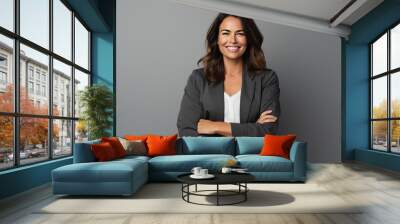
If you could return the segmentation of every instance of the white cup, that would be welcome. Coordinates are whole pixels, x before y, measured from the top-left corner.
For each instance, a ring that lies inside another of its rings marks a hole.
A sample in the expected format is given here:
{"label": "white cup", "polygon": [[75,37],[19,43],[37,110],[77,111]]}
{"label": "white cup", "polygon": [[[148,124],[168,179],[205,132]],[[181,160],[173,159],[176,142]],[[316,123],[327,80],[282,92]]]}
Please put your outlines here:
{"label": "white cup", "polygon": [[200,176],[207,176],[208,174],[208,169],[201,169],[200,172]]}
{"label": "white cup", "polygon": [[191,172],[195,175],[199,176],[200,175],[201,175],[200,171],[202,170],[202,167],[196,167],[192,168]]}
{"label": "white cup", "polygon": [[221,172],[224,173],[229,173],[233,170],[231,168],[227,167],[222,167],[222,168]]}

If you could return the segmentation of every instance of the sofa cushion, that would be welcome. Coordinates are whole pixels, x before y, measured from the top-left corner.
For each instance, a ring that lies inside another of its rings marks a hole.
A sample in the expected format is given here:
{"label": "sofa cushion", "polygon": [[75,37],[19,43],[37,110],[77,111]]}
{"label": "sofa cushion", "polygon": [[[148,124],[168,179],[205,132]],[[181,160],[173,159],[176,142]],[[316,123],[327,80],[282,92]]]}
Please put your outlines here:
{"label": "sofa cushion", "polygon": [[235,147],[234,138],[230,137],[183,137],[182,144],[183,145],[182,150],[182,154],[190,155],[207,154],[219,154],[234,155]]}
{"label": "sofa cushion", "polygon": [[185,155],[163,156],[155,157],[149,160],[149,170],[153,172],[156,171],[171,172],[169,171],[180,172],[190,172],[193,167],[202,167],[208,169],[212,172],[218,171],[226,164],[229,159],[236,159],[230,155],[224,155],[206,154],[204,155]]}
{"label": "sofa cushion", "polygon": [[136,160],[146,162],[151,158],[146,156],[130,155],[130,156],[126,156],[126,157],[115,160],[112,162],[125,162],[129,163]]}
{"label": "sofa cushion", "polygon": [[281,157],[273,156],[248,155],[239,155],[235,157],[238,161],[241,168],[247,168],[249,172],[292,172],[293,170],[293,165],[292,161]]}
{"label": "sofa cushion", "polygon": [[262,137],[236,137],[237,144],[236,151],[236,155],[253,154],[259,154],[263,146],[264,142],[264,138]]}

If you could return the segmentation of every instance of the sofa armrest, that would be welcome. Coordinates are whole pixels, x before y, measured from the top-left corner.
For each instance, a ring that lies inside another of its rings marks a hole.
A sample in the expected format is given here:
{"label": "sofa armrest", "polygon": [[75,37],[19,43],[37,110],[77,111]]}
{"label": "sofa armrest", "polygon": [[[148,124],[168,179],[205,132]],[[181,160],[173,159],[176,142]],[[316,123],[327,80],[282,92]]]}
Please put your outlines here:
{"label": "sofa armrest", "polygon": [[100,141],[99,140],[96,140],[92,141],[77,143],[74,144],[73,163],[78,163],[95,162],[96,160],[91,150],[91,145],[94,144],[100,143]]}
{"label": "sofa armrest", "polygon": [[294,173],[293,177],[295,181],[304,181],[306,180],[307,166],[307,143],[305,142],[295,141],[292,145],[290,152],[290,159],[293,163],[293,173]]}

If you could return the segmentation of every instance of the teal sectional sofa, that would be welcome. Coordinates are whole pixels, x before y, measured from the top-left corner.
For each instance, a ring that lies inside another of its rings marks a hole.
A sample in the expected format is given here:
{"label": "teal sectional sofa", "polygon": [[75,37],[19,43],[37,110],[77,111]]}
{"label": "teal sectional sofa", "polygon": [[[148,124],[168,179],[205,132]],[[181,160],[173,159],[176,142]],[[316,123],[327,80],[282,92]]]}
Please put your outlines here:
{"label": "teal sectional sofa", "polygon": [[99,142],[95,141],[75,144],[74,157],[74,163],[52,170],[52,185],[54,194],[81,195],[131,195],[147,182],[175,181],[178,175],[189,172],[194,167],[199,166],[208,169],[212,172],[218,172],[230,160],[236,160],[241,167],[246,169],[256,177],[256,181],[263,182],[306,182],[306,169],[307,147],[305,142],[295,141],[291,148],[290,159],[273,156],[262,156],[258,155],[263,145],[264,137],[184,137],[177,140],[177,155],[151,157],[141,156],[128,156],[121,159],[105,162],[96,162],[89,145]]}

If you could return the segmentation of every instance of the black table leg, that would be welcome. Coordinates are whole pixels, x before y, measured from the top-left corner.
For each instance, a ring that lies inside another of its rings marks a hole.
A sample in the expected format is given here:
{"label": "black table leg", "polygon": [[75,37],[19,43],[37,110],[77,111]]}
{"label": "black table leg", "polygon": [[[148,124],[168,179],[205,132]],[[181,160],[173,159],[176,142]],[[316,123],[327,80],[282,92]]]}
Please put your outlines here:
{"label": "black table leg", "polygon": [[217,184],[217,206],[219,206],[219,184]]}
{"label": "black table leg", "polygon": [[187,192],[188,190],[187,197],[187,201],[190,202],[189,198],[190,192],[190,184],[188,184],[187,187]]}
{"label": "black table leg", "polygon": [[247,181],[245,184],[245,200],[243,201],[247,201],[247,191],[248,193],[247,185]]}
{"label": "black table leg", "polygon": [[197,188],[197,184],[195,184],[195,191],[197,192],[198,191]]}

